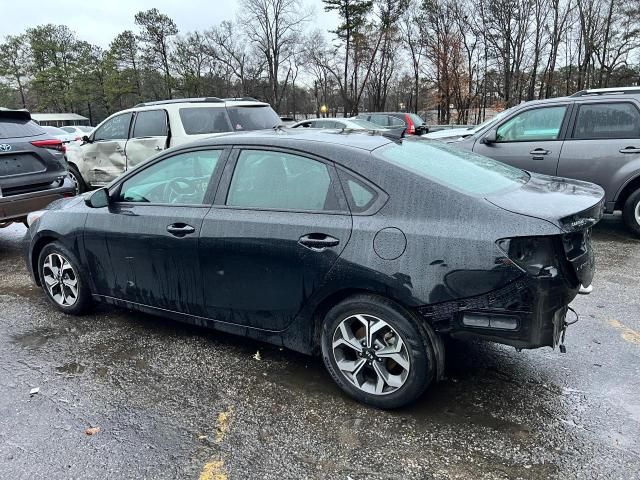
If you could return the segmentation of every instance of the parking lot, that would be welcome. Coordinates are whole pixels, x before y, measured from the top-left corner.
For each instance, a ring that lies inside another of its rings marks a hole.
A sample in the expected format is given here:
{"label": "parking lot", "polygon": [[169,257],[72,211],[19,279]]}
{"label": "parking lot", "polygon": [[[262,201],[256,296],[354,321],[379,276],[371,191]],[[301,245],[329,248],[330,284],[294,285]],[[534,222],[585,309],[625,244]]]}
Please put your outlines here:
{"label": "parking lot", "polygon": [[[580,315],[580,321],[568,330],[566,355],[548,348],[518,353],[513,348],[473,343],[449,344],[447,379],[431,388],[415,406],[396,411],[381,411],[360,405],[340,392],[323,369],[321,361],[262,344],[140,314],[104,307],[80,319],[63,315],[48,304],[42,291],[31,283],[23,265],[21,242],[26,228],[18,224],[0,231],[0,461],[1,478],[155,478],[247,479],[318,478],[337,479],[526,478],[640,478],[640,297],[639,292],[640,242],[625,231],[619,217],[606,217],[594,230],[598,270],[592,295],[577,298],[572,305]],[[84,433],[89,427],[100,427],[94,435]]]}

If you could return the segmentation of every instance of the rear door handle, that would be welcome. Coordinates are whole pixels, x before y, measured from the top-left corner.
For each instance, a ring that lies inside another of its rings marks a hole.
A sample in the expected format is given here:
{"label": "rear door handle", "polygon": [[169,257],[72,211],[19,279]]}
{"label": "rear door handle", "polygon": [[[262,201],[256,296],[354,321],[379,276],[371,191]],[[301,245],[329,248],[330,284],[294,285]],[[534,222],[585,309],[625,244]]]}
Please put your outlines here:
{"label": "rear door handle", "polygon": [[173,223],[175,224],[168,225],[166,229],[168,232],[177,237],[183,237],[188,234],[191,234],[195,232],[195,228],[187,224],[183,223]]}
{"label": "rear door handle", "polygon": [[629,146],[619,150],[619,152],[624,154],[631,153],[640,153],[640,148],[632,146]]}
{"label": "rear door handle", "polygon": [[307,234],[300,237],[298,243],[301,245],[314,251],[321,252],[330,247],[334,247],[339,245],[339,240],[331,236],[325,234],[319,233],[310,233],[312,234]]}

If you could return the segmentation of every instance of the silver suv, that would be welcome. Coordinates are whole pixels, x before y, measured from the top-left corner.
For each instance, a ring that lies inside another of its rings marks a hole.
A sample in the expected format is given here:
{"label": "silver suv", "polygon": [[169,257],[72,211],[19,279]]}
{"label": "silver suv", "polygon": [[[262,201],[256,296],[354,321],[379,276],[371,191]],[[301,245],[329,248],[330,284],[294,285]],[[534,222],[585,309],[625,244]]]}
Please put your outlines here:
{"label": "silver suv", "polygon": [[206,98],[180,99],[143,103],[110,116],[97,126],[89,136],[84,137],[81,145],[70,147],[67,151],[70,178],[76,183],[78,193],[93,187],[103,186],[127,170],[138,165],[164,149],[214,135],[223,133],[273,128],[282,122],[270,105],[249,97],[220,99],[216,97]]}
{"label": "silver suv", "polygon": [[523,169],[540,173],[589,181],[601,185],[605,190],[606,212],[622,211],[625,223],[635,234],[640,235],[640,87],[585,90],[571,96],[524,103],[509,110],[507,115],[455,143],[457,147],[463,148]]}

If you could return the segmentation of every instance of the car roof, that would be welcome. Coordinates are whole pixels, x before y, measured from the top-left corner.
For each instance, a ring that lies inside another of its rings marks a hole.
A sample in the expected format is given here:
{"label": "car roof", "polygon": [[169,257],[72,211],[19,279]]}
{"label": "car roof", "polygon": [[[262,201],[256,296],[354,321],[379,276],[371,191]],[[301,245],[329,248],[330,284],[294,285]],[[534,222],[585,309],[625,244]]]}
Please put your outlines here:
{"label": "car roof", "polygon": [[226,145],[240,146],[251,145],[264,145],[278,147],[298,147],[303,142],[307,142],[313,151],[325,145],[340,146],[359,149],[370,152],[395,140],[379,133],[365,130],[360,131],[337,129],[299,129],[277,128],[268,130],[262,130],[223,134],[187,144],[185,147]]}
{"label": "car roof", "polygon": [[250,97],[232,98],[204,97],[199,98],[189,98],[165,100],[140,103],[130,108],[119,111],[110,116],[110,117],[125,113],[149,110],[156,110],[160,108],[183,108],[187,106],[190,108],[219,108],[239,106],[269,106],[267,102],[262,102]]}

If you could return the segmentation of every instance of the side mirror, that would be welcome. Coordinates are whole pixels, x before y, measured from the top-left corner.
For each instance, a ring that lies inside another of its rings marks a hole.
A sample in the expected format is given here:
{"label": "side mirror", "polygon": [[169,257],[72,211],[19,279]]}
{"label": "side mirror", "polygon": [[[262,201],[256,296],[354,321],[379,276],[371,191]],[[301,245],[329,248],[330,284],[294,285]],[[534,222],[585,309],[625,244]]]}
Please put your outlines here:
{"label": "side mirror", "polygon": [[486,144],[492,144],[496,142],[497,142],[497,130],[495,129],[491,129],[482,139],[481,143]]}
{"label": "side mirror", "polygon": [[95,191],[89,196],[85,200],[86,205],[92,208],[102,208],[108,206],[110,202],[109,193],[108,188],[104,187]]}
{"label": "side mirror", "polygon": [[91,143],[91,140],[89,136],[85,135],[82,138],[82,142],[85,143]]}

